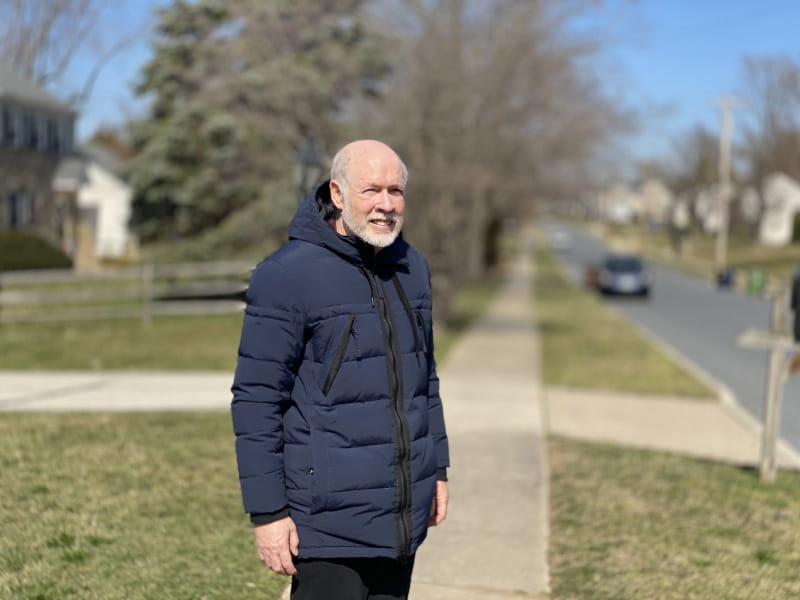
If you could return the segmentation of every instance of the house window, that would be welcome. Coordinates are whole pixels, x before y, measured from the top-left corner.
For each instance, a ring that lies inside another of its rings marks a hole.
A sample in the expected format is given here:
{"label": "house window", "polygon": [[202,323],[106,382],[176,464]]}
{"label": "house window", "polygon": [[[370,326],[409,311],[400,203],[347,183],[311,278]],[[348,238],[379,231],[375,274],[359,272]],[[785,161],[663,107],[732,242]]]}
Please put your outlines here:
{"label": "house window", "polygon": [[11,110],[8,106],[2,106],[2,145],[7,146],[14,146],[15,140],[14,116]]}
{"label": "house window", "polygon": [[72,151],[73,145],[73,136],[74,120],[71,118],[66,118],[61,120],[61,146],[62,152],[68,153]]}
{"label": "house window", "polygon": [[8,195],[7,200],[7,223],[9,228],[20,228],[33,224],[33,198],[29,193],[22,191],[18,191]]}
{"label": "house window", "polygon": [[26,112],[23,115],[23,138],[22,143],[25,148],[36,149],[38,145],[38,134],[35,117],[32,113]]}
{"label": "house window", "polygon": [[47,139],[46,122],[47,120],[45,116],[41,114],[36,114],[35,119],[35,124],[37,135],[37,144],[36,149],[43,152],[47,150]]}
{"label": "house window", "polygon": [[19,195],[16,193],[10,193],[7,199],[7,223],[10,228],[16,228],[21,226],[21,221],[22,217],[21,212],[21,204]]}
{"label": "house window", "polygon": [[48,118],[46,122],[46,147],[48,151],[57,152],[59,151],[61,145],[58,124],[54,118]]}

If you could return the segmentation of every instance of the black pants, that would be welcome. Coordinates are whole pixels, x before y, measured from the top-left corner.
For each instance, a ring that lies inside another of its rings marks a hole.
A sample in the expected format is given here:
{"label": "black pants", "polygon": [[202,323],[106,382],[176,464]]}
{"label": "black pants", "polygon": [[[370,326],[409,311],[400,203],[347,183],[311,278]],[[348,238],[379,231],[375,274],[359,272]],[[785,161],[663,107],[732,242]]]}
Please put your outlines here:
{"label": "black pants", "polygon": [[387,558],[313,559],[303,559],[295,560],[297,573],[292,579],[291,600],[407,600],[414,560],[413,555],[409,560],[403,561]]}

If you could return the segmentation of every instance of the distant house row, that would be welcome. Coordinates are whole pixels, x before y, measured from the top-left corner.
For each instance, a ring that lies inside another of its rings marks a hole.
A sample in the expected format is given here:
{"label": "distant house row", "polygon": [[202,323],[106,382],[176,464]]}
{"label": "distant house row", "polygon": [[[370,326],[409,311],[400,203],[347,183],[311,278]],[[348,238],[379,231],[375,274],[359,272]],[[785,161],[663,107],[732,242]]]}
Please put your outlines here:
{"label": "distant house row", "polygon": [[21,77],[8,67],[0,64],[0,229],[24,229],[45,237],[72,256],[78,268],[89,268],[106,258],[121,258],[131,251],[132,239],[128,230],[131,190],[117,175],[119,163],[107,150],[95,147],[75,147],[75,110],[35,84]]}
{"label": "distant house row", "polygon": [[[691,195],[674,195],[664,183],[656,179],[651,178],[634,187],[619,183],[612,186],[598,196],[592,210],[605,221],[617,223],[644,222],[659,226],[674,225],[680,228],[688,227],[692,216],[707,234],[719,231],[720,219],[719,192],[715,185]],[[732,217],[749,225],[755,232],[759,243],[766,246],[786,246],[800,233],[794,229],[800,221],[800,183],[782,173],[774,173],[765,178],[760,194],[755,188],[744,188],[735,192],[730,206]]]}

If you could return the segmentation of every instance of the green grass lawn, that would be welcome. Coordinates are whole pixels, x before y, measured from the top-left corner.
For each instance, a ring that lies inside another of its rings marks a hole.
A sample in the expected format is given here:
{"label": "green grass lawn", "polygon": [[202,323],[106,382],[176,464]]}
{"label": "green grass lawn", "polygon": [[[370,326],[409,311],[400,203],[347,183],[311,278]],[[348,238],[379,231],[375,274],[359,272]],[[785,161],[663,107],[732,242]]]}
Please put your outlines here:
{"label": "green grass lawn", "polygon": [[550,566],[554,600],[750,600],[754,599],[793,600],[800,597],[800,473],[780,473],[774,485],[760,485],[755,471],[667,454],[555,438],[549,442],[551,509]]}
{"label": "green grass lawn", "polygon": [[234,371],[242,314],[200,317],[157,317],[150,328],[137,319],[52,323],[5,324],[0,326],[0,369],[82,369],[225,370]]}
{"label": "green grass lawn", "polygon": [[[3,518],[0,539],[0,597],[24,600],[204,599],[277,598],[287,580],[271,573],[257,561],[248,518],[242,512],[229,414],[225,413],[77,414],[5,414],[0,414],[0,512]],[[0,368],[45,369],[216,369],[233,371],[242,315],[225,316],[157,318],[149,329],[136,320],[56,324],[3,325],[0,329]],[[458,297],[449,325],[437,332],[437,357],[442,360],[455,338],[483,310],[500,284],[499,278],[467,286]]]}
{"label": "green grass lawn", "polygon": [[567,280],[552,255],[540,249],[537,253],[536,308],[542,340],[542,378],[545,385],[618,390],[638,393],[676,395],[711,398],[713,394],[710,390],[639,335],[625,319],[611,309],[596,295],[584,289],[577,288]]}
{"label": "green grass lawn", "polygon": [[441,363],[445,361],[448,353],[456,340],[485,310],[503,283],[503,279],[498,275],[492,275],[483,280],[477,281],[463,287],[456,296],[451,312],[444,327],[437,326],[435,336],[435,352],[437,363]]}
{"label": "green grass lawn", "polygon": [[0,539],[0,598],[27,600],[202,599],[276,598],[285,580],[270,573],[258,563],[248,520],[242,511],[235,464],[230,416],[226,413],[162,413],[154,414],[5,414],[0,417],[0,512],[3,524]]}
{"label": "green grass lawn", "polygon": [[[151,370],[221,370],[234,371],[242,318],[240,314],[194,317],[156,317],[149,328],[139,319],[100,320],[65,323],[0,324],[0,369],[89,369],[93,370],[122,369]],[[445,325],[436,329],[436,360],[443,361],[452,342],[482,311],[500,285],[500,277],[493,277],[463,287],[456,297],[452,313]]]}

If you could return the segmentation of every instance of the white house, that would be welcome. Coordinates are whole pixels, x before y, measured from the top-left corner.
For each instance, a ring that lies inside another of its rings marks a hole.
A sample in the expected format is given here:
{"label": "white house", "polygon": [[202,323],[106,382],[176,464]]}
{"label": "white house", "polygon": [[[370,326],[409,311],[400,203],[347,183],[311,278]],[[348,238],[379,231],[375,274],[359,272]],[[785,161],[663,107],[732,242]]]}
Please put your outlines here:
{"label": "white house", "polygon": [[705,233],[710,234],[714,234],[718,232],[720,228],[721,219],[720,210],[720,194],[718,184],[713,184],[708,187],[701,190],[695,195],[693,206],[695,216],[701,225]]}
{"label": "white house", "polygon": [[85,161],[86,180],[78,190],[78,205],[80,222],[93,237],[94,255],[95,259],[120,258],[127,256],[131,249],[132,239],[128,225],[130,217],[132,192],[130,187],[119,177],[115,174],[119,167],[119,160],[103,148],[89,144],[80,149]]}
{"label": "white house", "polygon": [[638,195],[633,193],[627,186],[621,183],[617,183],[599,195],[597,201],[599,212],[604,219],[612,223],[621,224],[627,224],[632,222],[639,216],[641,209],[641,201]]}
{"label": "white house", "polygon": [[758,237],[760,244],[770,246],[784,246],[790,243],[792,239],[795,215],[800,211],[800,184],[788,176],[782,173],[773,173],[766,178],[763,187],[764,209],[759,228]]}
{"label": "white house", "polygon": [[652,224],[666,224],[669,220],[671,210],[673,203],[673,196],[671,192],[664,183],[657,179],[651,177],[645,180],[641,185],[639,189],[642,217]]}
{"label": "white house", "polygon": [[759,222],[761,214],[761,199],[756,189],[752,187],[748,187],[743,190],[740,198],[739,209],[739,214],[745,223],[752,226]]}

